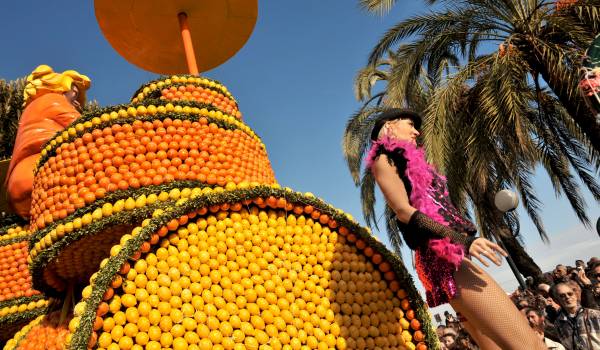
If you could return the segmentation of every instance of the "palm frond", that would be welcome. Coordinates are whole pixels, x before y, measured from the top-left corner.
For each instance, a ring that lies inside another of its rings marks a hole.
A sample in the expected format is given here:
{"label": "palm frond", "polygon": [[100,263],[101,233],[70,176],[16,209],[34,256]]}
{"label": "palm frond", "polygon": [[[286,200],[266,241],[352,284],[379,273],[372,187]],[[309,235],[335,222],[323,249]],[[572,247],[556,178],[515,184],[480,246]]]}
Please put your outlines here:
{"label": "palm frond", "polygon": [[359,0],[359,4],[361,8],[370,12],[380,14],[378,15],[383,15],[389,12],[391,8],[396,4],[396,0]]}
{"label": "palm frond", "polygon": [[10,158],[12,154],[20,117],[23,107],[23,91],[25,84],[25,79],[19,79],[7,82],[3,80],[0,80],[0,159]]}
{"label": "palm frond", "polygon": [[398,255],[402,256],[401,252],[401,248],[403,244],[401,231],[396,218],[396,214],[394,212],[390,207],[386,205],[384,214],[386,221],[387,236],[393,248]]}
{"label": "palm frond", "polygon": [[360,171],[363,157],[370,142],[370,133],[375,122],[374,117],[385,109],[378,107],[364,107],[354,114],[349,120],[346,127],[342,143],[342,150],[353,179],[357,187],[360,183]]}
{"label": "palm frond", "polygon": [[445,33],[452,33],[451,29],[457,26],[461,26],[460,32],[463,36],[467,34],[464,30],[464,24],[469,22],[476,14],[474,9],[457,12],[450,10],[442,14],[427,14],[414,16],[399,23],[387,31],[380,39],[372,51],[369,57],[369,63],[373,64],[379,59],[394,45],[400,41],[413,35],[428,33],[428,37],[432,37],[436,35],[442,35]]}
{"label": "palm frond", "polygon": [[361,179],[360,187],[361,193],[361,198],[362,210],[365,221],[368,226],[378,229],[378,225],[375,213],[374,207],[376,202],[375,191],[375,180],[373,176],[369,171],[365,171]]}

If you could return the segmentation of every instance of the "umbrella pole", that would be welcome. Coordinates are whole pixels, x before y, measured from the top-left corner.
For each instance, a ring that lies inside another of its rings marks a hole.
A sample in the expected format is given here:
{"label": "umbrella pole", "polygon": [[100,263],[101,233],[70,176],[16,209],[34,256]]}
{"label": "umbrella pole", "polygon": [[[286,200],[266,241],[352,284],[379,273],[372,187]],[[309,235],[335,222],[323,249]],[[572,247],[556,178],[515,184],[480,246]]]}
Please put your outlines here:
{"label": "umbrella pole", "polygon": [[187,15],[184,11],[178,14],[178,18],[182,37],[188,69],[190,74],[195,75],[199,75],[199,73],[196,61],[195,54],[192,42],[191,35],[187,19]]}

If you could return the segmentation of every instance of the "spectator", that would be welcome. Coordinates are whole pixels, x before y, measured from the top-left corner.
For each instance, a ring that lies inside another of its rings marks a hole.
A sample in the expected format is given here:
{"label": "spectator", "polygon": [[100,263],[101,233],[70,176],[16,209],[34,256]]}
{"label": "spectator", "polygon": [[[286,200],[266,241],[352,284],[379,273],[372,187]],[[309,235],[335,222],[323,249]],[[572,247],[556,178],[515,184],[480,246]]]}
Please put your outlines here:
{"label": "spectator", "polygon": [[440,337],[440,340],[443,335],[444,333],[444,330],[447,328],[443,325],[439,325],[436,330],[436,333],[439,339]]}
{"label": "spectator", "polygon": [[577,291],[578,299],[582,307],[587,308],[598,309],[599,307],[594,297],[592,289],[592,284],[591,280],[587,277],[583,269],[576,271],[574,278],[567,282],[569,284]]}
{"label": "spectator", "polygon": [[565,282],[568,280],[567,267],[564,265],[561,264],[557,265],[553,271],[553,280],[555,284],[558,283]]}
{"label": "spectator", "polygon": [[581,284],[582,290],[583,288],[582,294],[583,292],[582,298],[586,298],[586,302],[590,308],[594,308],[600,311],[600,300],[596,291],[595,293],[595,288],[600,280],[600,263],[597,263],[594,267],[585,273],[584,271],[581,271],[578,276],[578,280]]}
{"label": "spectator", "polygon": [[581,269],[585,269],[586,267],[586,265],[584,261],[579,259],[575,261],[575,267],[577,268],[581,267]]}
{"label": "spectator", "polygon": [[594,283],[592,288],[592,292],[597,305],[600,305],[600,279],[596,279]]}
{"label": "spectator", "polygon": [[522,299],[517,300],[516,305],[519,310],[524,310],[524,309],[529,307],[530,305],[528,299],[524,298],[520,298]]}
{"label": "spectator", "polygon": [[549,296],[550,290],[550,285],[544,283],[540,283],[537,287],[537,293],[543,297],[546,298]]}
{"label": "spectator", "polygon": [[444,312],[444,313],[446,321],[446,327],[454,327],[458,322],[458,321],[454,315],[447,311]]}
{"label": "spectator", "polygon": [[447,333],[443,335],[441,339],[441,343],[447,348],[449,349],[453,349],[453,346],[455,342],[455,335],[451,333]]}
{"label": "spectator", "polygon": [[560,343],[553,340],[553,339],[557,339],[558,334],[554,334],[554,336],[548,337],[546,333],[556,332],[553,327],[550,327],[546,324],[544,314],[539,309],[531,308],[526,308],[525,313],[530,325],[540,337],[544,342],[548,349],[565,350],[565,348]]}
{"label": "spectator", "polygon": [[561,309],[560,305],[556,302],[552,296],[551,295],[546,298],[545,297],[546,303],[545,311],[546,315],[546,318],[549,322],[554,323],[559,314]]}
{"label": "spectator", "polygon": [[600,280],[600,261],[597,261],[590,265],[590,266],[587,277],[588,277],[593,280]]}
{"label": "spectator", "polygon": [[587,265],[588,269],[593,269],[599,262],[600,264],[600,259],[597,257],[593,257],[588,260]]}
{"label": "spectator", "polygon": [[553,272],[544,272],[542,276],[542,282],[543,280],[546,284],[553,285],[554,283]]}
{"label": "spectator", "polygon": [[577,297],[577,293],[572,284],[562,283],[558,283],[552,289],[552,293],[561,306],[561,310],[555,322],[555,325],[562,343],[568,350],[589,350],[600,349],[600,311],[581,307]]}
{"label": "spectator", "polygon": [[446,327],[446,328],[443,333],[443,335],[451,334],[452,335],[456,338],[458,334],[458,330],[453,327]]}
{"label": "spectator", "polygon": [[452,350],[476,350],[480,348],[474,343],[474,342],[467,332],[461,330],[455,339],[454,346],[450,349]]}

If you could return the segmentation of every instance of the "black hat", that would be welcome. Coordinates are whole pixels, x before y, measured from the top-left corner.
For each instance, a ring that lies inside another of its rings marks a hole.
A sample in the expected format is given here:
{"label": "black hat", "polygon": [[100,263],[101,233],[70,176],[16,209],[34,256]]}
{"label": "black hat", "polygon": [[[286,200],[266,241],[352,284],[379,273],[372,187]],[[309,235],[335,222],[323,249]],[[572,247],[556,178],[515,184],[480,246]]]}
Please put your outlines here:
{"label": "black hat", "polygon": [[406,109],[392,108],[385,111],[379,114],[376,121],[371,133],[371,140],[377,140],[380,131],[386,122],[393,120],[402,119],[411,119],[413,122],[416,129],[419,130],[421,126],[422,122],[421,116],[417,113],[411,110]]}

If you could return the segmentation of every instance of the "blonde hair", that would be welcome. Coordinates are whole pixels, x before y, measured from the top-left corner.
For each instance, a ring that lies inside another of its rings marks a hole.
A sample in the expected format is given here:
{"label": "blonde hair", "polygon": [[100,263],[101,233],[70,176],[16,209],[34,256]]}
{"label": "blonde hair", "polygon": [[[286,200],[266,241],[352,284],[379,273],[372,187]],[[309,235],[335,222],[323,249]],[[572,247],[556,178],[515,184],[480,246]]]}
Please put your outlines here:
{"label": "blonde hair", "polygon": [[86,76],[79,73],[73,70],[68,70],[61,73],[54,72],[50,66],[46,65],[39,65],[27,78],[27,83],[24,90],[24,106],[28,105],[33,100],[47,93],[65,93],[71,90],[73,84],[79,88],[79,95],[77,99],[83,107],[86,102],[85,91],[90,88],[91,83],[90,79]]}

